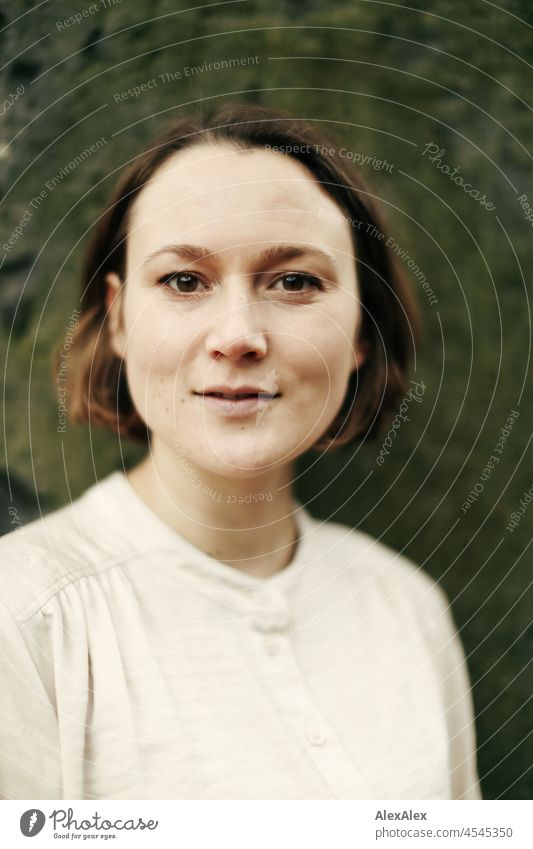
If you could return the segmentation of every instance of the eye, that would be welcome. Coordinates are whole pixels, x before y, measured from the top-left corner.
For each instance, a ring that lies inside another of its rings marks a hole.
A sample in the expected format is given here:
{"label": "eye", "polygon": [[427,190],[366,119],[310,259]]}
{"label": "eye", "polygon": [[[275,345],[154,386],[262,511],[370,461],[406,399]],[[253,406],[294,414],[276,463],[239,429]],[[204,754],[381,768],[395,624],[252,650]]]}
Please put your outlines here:
{"label": "eye", "polygon": [[[194,296],[199,295],[208,289],[208,285],[195,273],[184,270],[177,272],[172,272],[161,277],[158,282],[178,295],[189,295]],[[322,290],[324,287],[319,279],[309,274],[292,272],[285,274],[278,278],[270,288],[274,288],[278,283],[282,282],[285,288],[281,290],[288,294],[292,294],[302,296],[313,290]]]}
{"label": "eye", "polygon": [[[287,287],[284,291],[294,294],[303,294],[313,289],[322,289],[323,287],[321,281],[317,278],[311,275],[300,273],[286,273],[276,281],[276,283],[283,282]],[[310,288],[301,288],[305,283],[310,283]]]}
{"label": "eye", "polygon": [[205,288],[202,280],[195,273],[185,271],[171,273],[159,278],[158,282],[179,294],[197,294],[196,287],[198,283],[202,284],[203,288]]}

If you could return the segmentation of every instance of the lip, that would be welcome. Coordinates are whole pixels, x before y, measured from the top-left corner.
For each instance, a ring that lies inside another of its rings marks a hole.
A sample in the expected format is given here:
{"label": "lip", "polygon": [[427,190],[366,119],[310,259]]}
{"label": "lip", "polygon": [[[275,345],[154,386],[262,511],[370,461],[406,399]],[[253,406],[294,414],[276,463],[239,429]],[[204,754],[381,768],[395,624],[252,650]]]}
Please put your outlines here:
{"label": "lip", "polygon": [[271,396],[279,393],[272,392],[268,388],[256,387],[258,386],[245,385],[234,387],[226,385],[220,385],[207,389],[203,392],[194,394],[205,395],[216,392],[226,394],[263,394]]}
{"label": "lip", "polygon": [[221,392],[238,394],[248,392],[257,392],[259,397],[243,399],[227,399],[214,396],[204,393],[194,393],[210,408],[228,417],[239,417],[251,415],[261,410],[265,409],[266,405],[271,403],[280,397],[280,393],[268,393],[253,387],[238,387],[238,389],[227,387],[219,387],[208,390],[212,392]]}

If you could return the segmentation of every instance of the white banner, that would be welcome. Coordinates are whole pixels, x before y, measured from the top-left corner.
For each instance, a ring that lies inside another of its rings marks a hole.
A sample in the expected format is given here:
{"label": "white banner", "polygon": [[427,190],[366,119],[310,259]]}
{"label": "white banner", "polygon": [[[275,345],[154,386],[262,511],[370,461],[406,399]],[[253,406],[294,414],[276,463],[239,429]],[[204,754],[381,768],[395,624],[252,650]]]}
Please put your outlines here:
{"label": "white banner", "polygon": [[229,846],[233,849],[359,849],[363,847],[445,847],[508,847],[512,849],[533,849],[533,802],[527,801],[293,801],[64,801],[16,801],[0,802],[1,847],[56,847],[66,841],[85,845],[138,846],[186,847],[190,849],[209,849]]}

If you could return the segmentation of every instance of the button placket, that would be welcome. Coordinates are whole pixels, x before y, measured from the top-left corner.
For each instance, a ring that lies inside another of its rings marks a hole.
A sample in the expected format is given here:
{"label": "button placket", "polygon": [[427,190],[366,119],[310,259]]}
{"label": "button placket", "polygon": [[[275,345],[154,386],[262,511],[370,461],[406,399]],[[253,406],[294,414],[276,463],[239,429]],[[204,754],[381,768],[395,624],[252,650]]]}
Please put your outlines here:
{"label": "button placket", "polygon": [[252,627],[259,632],[266,634],[270,634],[274,632],[282,632],[286,630],[289,624],[289,620],[288,616],[281,614],[265,614],[267,615],[257,616],[252,621]]}
{"label": "button placket", "polygon": [[[297,727],[300,738],[315,748],[326,742],[322,719],[305,687],[302,688],[302,677],[289,635],[287,631],[290,623],[287,614],[270,612],[257,617],[252,622],[252,626],[260,633],[265,635],[268,639],[261,641],[264,651],[273,658],[268,678],[276,692],[276,700],[282,702],[281,693],[291,693],[290,704],[284,705],[286,712],[291,718],[292,723]],[[272,598],[262,594],[260,600],[272,610]]]}
{"label": "button placket", "polygon": [[291,621],[287,606],[287,600],[281,593],[268,589],[261,588],[254,596],[254,601],[258,609],[251,621],[252,628],[267,638],[265,648],[268,654],[273,655],[278,654],[282,646],[280,638],[288,629]]}
{"label": "button placket", "polygon": [[356,765],[346,751],[325,717],[318,708],[307,686],[288,634],[274,634],[262,647],[269,656],[264,679],[272,697],[284,714],[311,760],[336,797],[340,799],[361,798],[374,798],[375,792],[362,772]]}

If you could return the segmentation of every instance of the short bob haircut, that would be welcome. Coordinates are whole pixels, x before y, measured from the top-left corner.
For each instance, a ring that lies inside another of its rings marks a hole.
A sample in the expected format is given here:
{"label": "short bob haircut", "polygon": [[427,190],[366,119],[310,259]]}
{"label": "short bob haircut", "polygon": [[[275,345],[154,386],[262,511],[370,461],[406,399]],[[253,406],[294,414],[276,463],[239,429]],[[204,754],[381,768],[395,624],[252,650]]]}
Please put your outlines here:
{"label": "short bob haircut", "polygon": [[66,387],[70,421],[107,427],[124,436],[148,443],[151,434],[132,403],[122,362],[113,351],[110,340],[106,302],[105,274],[114,271],[124,280],[129,214],[133,203],[147,182],[167,159],[185,148],[204,142],[230,144],[241,150],[281,148],[277,155],[286,155],[301,162],[345,215],[351,228],[363,316],[360,329],[361,341],[367,341],[367,355],[360,368],[351,374],[344,401],[335,419],[312,448],[323,451],[349,446],[361,439],[375,437],[389,421],[407,387],[407,370],[412,353],[420,338],[420,316],[414,296],[393,252],[386,245],[387,235],[382,215],[371,192],[353,164],[339,156],[336,141],[322,130],[288,112],[238,103],[229,103],[220,107],[180,117],[168,126],[165,132],[130,164],[119,180],[106,211],[99,218],[87,251],[83,274],[80,318],[71,347]]}

